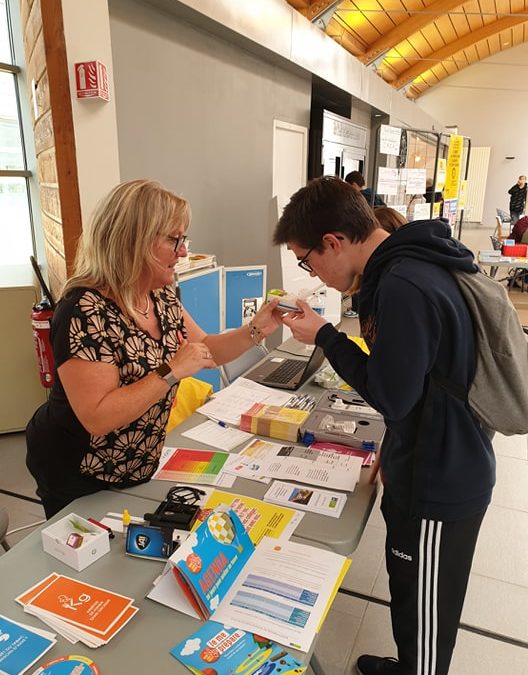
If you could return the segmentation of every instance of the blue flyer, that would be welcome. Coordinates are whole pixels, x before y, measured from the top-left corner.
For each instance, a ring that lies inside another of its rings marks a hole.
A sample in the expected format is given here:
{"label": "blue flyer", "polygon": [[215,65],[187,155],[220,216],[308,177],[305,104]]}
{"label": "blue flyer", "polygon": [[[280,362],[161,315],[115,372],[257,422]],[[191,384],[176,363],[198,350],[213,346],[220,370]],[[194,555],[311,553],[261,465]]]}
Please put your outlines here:
{"label": "blue flyer", "polygon": [[307,667],[285,651],[282,646],[256,634],[225,626],[218,622],[208,621],[198,630],[173,648],[170,653],[196,675],[231,675],[235,673],[242,675],[301,675]]}
{"label": "blue flyer", "polygon": [[9,675],[19,675],[25,671],[56,643],[55,637],[46,637],[36,632],[29,626],[14,621],[0,615],[0,672]]}

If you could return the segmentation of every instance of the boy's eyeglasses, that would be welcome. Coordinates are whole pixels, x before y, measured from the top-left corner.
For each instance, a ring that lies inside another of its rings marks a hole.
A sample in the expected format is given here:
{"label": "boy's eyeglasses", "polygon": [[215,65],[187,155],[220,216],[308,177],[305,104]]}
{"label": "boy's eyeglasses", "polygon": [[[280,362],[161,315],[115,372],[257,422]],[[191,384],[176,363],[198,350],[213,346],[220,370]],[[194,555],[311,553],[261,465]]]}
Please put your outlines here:
{"label": "boy's eyeglasses", "polygon": [[167,236],[168,240],[174,245],[174,251],[176,252],[185,245],[188,239],[187,235],[184,234],[177,237],[169,236]]}
{"label": "boy's eyeglasses", "polygon": [[298,267],[299,267],[304,270],[311,273],[313,270],[312,266],[308,263],[307,259],[317,246],[317,245],[311,248],[305,255],[302,259],[298,261]]}

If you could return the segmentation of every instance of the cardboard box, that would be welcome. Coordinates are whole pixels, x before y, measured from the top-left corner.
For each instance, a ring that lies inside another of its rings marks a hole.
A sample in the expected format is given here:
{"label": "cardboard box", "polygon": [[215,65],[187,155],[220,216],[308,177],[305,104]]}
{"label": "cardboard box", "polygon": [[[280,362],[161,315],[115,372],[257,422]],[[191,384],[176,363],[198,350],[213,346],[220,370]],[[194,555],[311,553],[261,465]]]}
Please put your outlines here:
{"label": "cardboard box", "polygon": [[297,409],[256,403],[247,411],[241,415],[240,429],[248,432],[282,440],[293,442],[297,442],[299,434],[299,429],[301,425],[310,415],[309,411],[304,411]]}
{"label": "cardboard box", "polygon": [[[78,515],[72,513],[41,531],[44,551],[55,557],[76,570],[81,571],[110,550],[109,534]],[[66,543],[70,535],[79,535],[83,538],[81,544],[77,549]],[[78,524],[79,528],[74,527],[73,522]]]}

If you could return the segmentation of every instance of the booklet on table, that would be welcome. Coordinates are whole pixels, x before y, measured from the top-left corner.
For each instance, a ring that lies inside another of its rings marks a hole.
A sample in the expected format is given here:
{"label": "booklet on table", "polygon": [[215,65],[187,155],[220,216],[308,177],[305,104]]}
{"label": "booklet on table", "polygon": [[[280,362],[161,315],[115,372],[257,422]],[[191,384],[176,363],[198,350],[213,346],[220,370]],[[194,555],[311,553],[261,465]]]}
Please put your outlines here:
{"label": "booklet on table", "polygon": [[350,563],[343,555],[293,542],[264,538],[256,549],[235,512],[214,511],[207,519],[182,545],[170,558],[164,572],[157,580],[147,597],[197,618],[207,619],[211,618],[224,624],[262,635],[281,644],[307,652],[324,619]]}

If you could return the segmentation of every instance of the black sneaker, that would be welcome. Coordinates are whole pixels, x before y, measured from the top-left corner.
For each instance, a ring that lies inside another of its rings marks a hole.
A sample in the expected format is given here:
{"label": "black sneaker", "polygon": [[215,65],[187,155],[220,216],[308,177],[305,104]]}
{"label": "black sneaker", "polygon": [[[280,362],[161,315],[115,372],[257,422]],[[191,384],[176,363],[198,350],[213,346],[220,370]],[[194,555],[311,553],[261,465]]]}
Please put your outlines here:
{"label": "black sneaker", "polygon": [[397,659],[390,657],[381,657],[370,655],[363,655],[358,658],[356,665],[357,672],[361,675],[399,675],[400,671]]}

